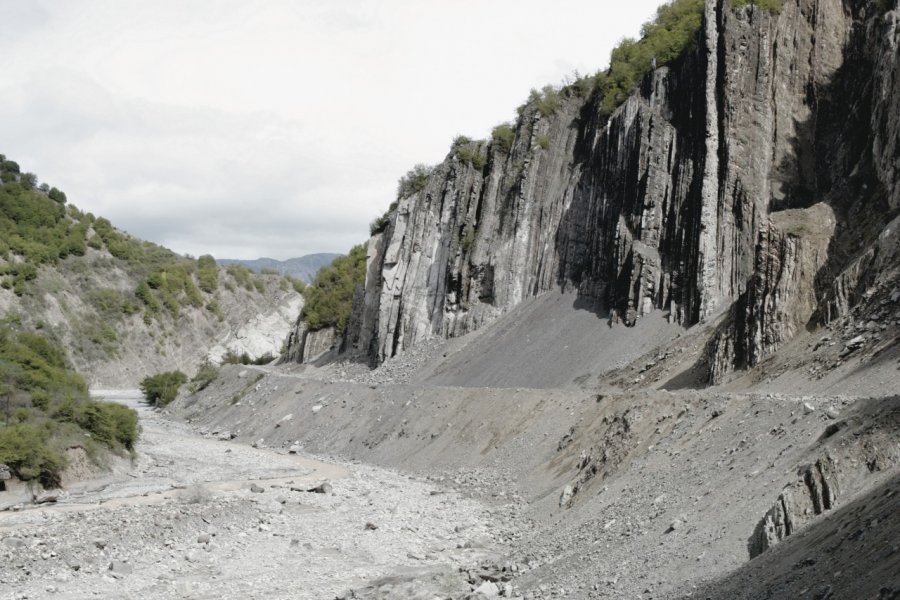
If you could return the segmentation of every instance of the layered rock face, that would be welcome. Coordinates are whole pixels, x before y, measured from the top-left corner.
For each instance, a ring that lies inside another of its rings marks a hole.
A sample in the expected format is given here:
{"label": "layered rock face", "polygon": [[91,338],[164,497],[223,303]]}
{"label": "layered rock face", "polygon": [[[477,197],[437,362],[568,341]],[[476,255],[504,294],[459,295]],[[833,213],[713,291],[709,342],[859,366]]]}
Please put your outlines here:
{"label": "layered rock face", "polygon": [[[564,89],[553,113],[531,102],[522,109],[512,144],[473,142],[437,166],[425,189],[401,201],[387,229],[369,240],[369,273],[342,344],[376,364],[428,338],[458,336],[483,326],[527,298],[556,287],[577,289],[584,305],[628,326],[652,310],[668,310],[671,320],[687,326],[724,315],[712,347],[711,376],[714,380],[735,367],[752,366],[783,343],[811,319],[826,318],[822,307],[854,303],[876,262],[874,248],[888,221],[900,211],[900,85],[898,58],[898,10],[887,11],[882,3],[853,0],[787,0],[777,15],[751,6],[733,10],[727,0],[707,0],[703,27],[694,44],[678,60],[649,74],[634,93],[607,119],[597,99]],[[460,159],[480,152],[486,162]],[[839,290],[831,284],[849,269]]]}

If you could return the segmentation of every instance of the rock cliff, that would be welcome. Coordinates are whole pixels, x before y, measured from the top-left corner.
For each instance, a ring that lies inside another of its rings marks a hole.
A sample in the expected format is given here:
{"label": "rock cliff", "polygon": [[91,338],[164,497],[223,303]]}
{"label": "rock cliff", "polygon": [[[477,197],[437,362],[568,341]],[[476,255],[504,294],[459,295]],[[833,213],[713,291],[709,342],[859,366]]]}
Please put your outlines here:
{"label": "rock cliff", "polygon": [[900,116],[899,11],[882,2],[858,0],[787,0],[776,14],[751,5],[734,9],[727,0],[706,0],[703,24],[693,44],[676,60],[651,72],[609,118],[596,94],[580,93],[577,85],[564,88],[552,112],[533,101],[522,107],[512,143],[474,142],[454,149],[419,192],[400,200],[386,229],[369,240],[368,276],[341,345],[377,364],[429,338],[458,336],[477,329],[532,296],[554,288],[577,289],[581,306],[629,326],[655,309],[667,312],[670,320],[686,326],[706,321],[716,325],[709,347],[709,379],[717,382],[730,370],[755,365],[807,324],[834,319],[861,301],[896,244],[897,216],[900,206]]}

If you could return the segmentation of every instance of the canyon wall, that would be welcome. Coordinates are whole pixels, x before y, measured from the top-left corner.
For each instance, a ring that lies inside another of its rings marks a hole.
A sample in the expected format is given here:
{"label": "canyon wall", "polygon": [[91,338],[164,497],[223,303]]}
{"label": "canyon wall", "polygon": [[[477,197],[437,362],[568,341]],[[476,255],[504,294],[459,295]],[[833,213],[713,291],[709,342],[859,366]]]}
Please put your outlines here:
{"label": "canyon wall", "polygon": [[786,0],[777,14],[750,5],[734,10],[727,0],[706,0],[703,25],[692,45],[676,60],[649,73],[621,106],[608,118],[601,110],[601,99],[575,85],[563,88],[553,111],[533,100],[521,108],[512,143],[467,142],[436,167],[423,190],[401,200],[386,229],[370,239],[367,283],[361,288],[341,348],[377,364],[429,338],[459,336],[483,326],[530,297],[554,288],[577,289],[580,309],[592,310],[628,327],[653,310],[666,311],[670,320],[688,327],[706,321],[716,326],[710,346],[710,380],[717,381],[732,369],[753,366],[807,324],[828,319],[858,302],[879,263],[878,244],[900,209],[900,112],[897,12],[881,3],[856,0]]}

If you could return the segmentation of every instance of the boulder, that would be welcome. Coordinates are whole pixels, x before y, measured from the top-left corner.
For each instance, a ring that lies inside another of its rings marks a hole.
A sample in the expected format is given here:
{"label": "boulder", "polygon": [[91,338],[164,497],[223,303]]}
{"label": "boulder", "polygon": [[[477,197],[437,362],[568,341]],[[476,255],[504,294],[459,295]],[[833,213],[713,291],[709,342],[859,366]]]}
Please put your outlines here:
{"label": "boulder", "polygon": [[304,487],[294,486],[289,489],[294,492],[304,492],[308,493],[329,494],[332,492],[332,488],[331,484],[327,482],[324,482],[313,487]]}

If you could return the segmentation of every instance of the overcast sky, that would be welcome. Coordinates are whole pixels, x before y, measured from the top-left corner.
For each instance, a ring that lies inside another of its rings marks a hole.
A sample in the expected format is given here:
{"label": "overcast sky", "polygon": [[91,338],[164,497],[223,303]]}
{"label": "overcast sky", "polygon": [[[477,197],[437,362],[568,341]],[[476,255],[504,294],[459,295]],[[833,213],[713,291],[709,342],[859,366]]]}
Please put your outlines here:
{"label": "overcast sky", "polygon": [[610,49],[622,37],[635,35],[661,2],[657,0],[632,0],[624,4],[589,0],[59,0],[0,0],[0,152],[66,193],[71,203],[105,217],[130,233],[194,256],[209,253],[221,258],[292,257],[314,252],[343,252],[368,237],[368,223],[394,200],[397,179],[417,162],[433,164],[442,161],[455,134],[486,138],[494,124],[511,119],[531,88],[558,82],[574,71],[591,74],[608,63]]}

